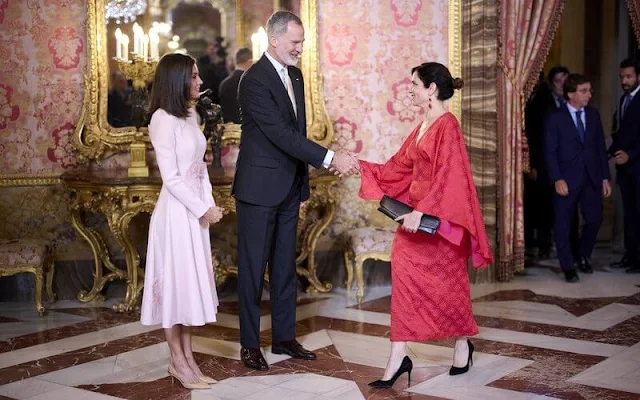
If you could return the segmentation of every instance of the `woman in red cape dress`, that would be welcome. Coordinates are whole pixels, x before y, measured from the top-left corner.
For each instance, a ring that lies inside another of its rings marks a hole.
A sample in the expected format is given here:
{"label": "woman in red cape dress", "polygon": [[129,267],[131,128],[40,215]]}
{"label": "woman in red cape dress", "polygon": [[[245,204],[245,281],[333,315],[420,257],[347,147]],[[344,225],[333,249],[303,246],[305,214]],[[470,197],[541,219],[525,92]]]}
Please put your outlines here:
{"label": "woman in red cape dress", "polygon": [[[383,378],[369,384],[374,387],[391,387],[397,378],[405,372],[411,373],[412,362],[406,355],[406,342],[411,341],[425,341],[451,337],[456,338],[451,376],[466,372],[472,362],[473,346],[467,337],[479,333],[472,311],[466,261],[470,258],[474,267],[486,266],[494,261],[483,221],[462,131],[455,116],[448,112],[445,103],[463,84],[460,78],[453,79],[448,69],[440,63],[426,63],[412,69],[412,88],[410,92],[413,105],[425,107],[426,117],[409,135],[398,152],[386,164],[377,164],[361,161],[361,181],[360,197],[367,199],[380,199],[384,194],[410,205],[415,210],[397,219],[403,223],[396,232],[391,254],[392,285],[391,308],[391,353]],[[417,231],[423,213],[438,217],[442,223],[434,236]]]}

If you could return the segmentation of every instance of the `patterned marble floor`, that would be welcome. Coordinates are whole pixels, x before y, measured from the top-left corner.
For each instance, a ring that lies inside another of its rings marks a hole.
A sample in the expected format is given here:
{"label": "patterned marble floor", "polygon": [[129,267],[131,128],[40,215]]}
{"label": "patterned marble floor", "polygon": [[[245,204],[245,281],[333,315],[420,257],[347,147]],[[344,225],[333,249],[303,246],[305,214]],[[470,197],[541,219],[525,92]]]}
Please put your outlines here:
{"label": "patterned marble floor", "polygon": [[167,374],[168,350],[161,329],[139,325],[136,314],[118,314],[108,308],[116,301],[90,305],[72,301],[60,301],[41,319],[29,303],[0,303],[0,399],[137,399],[300,399],[475,399],[640,399],[640,275],[630,275],[617,271],[598,270],[575,285],[565,283],[552,264],[527,269],[527,274],[505,284],[473,285],[474,312],[481,332],[473,341],[476,347],[475,362],[469,373],[454,377],[447,375],[452,355],[452,340],[411,344],[410,350],[414,365],[411,384],[403,377],[392,390],[370,389],[366,383],[381,376],[389,349],[389,287],[368,288],[363,305],[356,305],[353,296],[339,289],[328,295],[313,296],[301,295],[298,311],[297,339],[320,356],[313,362],[303,362],[270,353],[270,323],[268,302],[264,302],[261,330],[264,350],[272,369],[263,373],[247,370],[239,360],[238,304],[231,298],[221,303],[218,323],[194,329],[194,349],[202,370],[220,381],[208,390],[191,392],[172,382]]}

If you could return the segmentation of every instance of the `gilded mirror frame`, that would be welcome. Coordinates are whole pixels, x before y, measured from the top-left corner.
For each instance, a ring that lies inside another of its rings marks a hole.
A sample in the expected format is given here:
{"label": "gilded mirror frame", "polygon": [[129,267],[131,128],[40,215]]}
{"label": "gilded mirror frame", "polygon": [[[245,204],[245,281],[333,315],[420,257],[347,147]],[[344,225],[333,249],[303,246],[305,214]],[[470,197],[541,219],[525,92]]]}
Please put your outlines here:
{"label": "gilded mirror frame", "polygon": [[[91,160],[98,161],[110,153],[127,151],[133,142],[144,143],[151,149],[146,127],[137,132],[135,127],[115,128],[107,123],[107,105],[109,78],[106,29],[105,18],[105,0],[92,0],[87,2],[87,63],[84,80],[85,90],[82,111],[74,135],[74,143],[79,161],[84,162]],[[334,129],[326,110],[323,92],[323,84],[319,69],[318,26],[318,0],[300,0],[300,15],[306,30],[305,50],[302,55],[301,67],[305,80],[305,97],[308,137],[323,146],[329,146],[334,140]],[[230,143],[239,142],[240,126],[235,124],[226,124],[222,141]],[[242,33],[242,0],[236,0],[236,31]]]}

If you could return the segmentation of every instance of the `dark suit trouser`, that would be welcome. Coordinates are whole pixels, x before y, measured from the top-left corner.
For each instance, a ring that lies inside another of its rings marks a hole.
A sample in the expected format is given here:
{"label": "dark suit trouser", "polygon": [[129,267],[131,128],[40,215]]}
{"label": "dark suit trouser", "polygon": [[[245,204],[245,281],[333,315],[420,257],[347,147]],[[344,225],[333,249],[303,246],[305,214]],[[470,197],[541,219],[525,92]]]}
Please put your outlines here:
{"label": "dark suit trouser", "polygon": [[[541,253],[550,253],[553,240],[552,232],[554,224],[554,205],[555,187],[534,181],[525,182],[525,225],[525,242],[529,247],[533,240],[533,230],[536,229],[537,236],[535,243]],[[574,258],[579,257],[579,225],[578,208],[576,203],[576,207],[573,212],[573,222],[571,226],[570,236],[571,250]],[[530,192],[527,196],[527,188]]]}
{"label": "dark suit trouser", "polygon": [[280,342],[295,339],[297,282],[296,275],[296,233],[300,204],[301,180],[297,177],[288,195],[279,205],[272,207],[255,205],[236,200],[236,209],[238,229],[238,290],[240,310],[240,326],[241,346],[248,348],[260,348],[259,330],[260,326],[260,302],[265,266],[268,262],[270,274],[269,280],[272,328],[272,342]]}
{"label": "dark suit trouser", "polygon": [[635,176],[631,171],[622,170],[618,169],[617,180],[620,187],[622,197],[624,217],[623,221],[624,227],[624,240],[625,254],[631,261],[636,262],[640,261],[640,234],[639,230],[640,218],[640,177]]}
{"label": "dark suit trouser", "polygon": [[566,272],[574,269],[574,257],[570,239],[572,227],[574,223],[576,207],[579,205],[584,220],[584,224],[578,250],[580,256],[590,257],[594,247],[603,216],[602,196],[601,187],[594,186],[590,184],[585,184],[581,186],[582,187],[570,189],[568,196],[561,196],[555,193],[554,202],[555,217],[554,226],[554,231],[557,251],[562,270]]}

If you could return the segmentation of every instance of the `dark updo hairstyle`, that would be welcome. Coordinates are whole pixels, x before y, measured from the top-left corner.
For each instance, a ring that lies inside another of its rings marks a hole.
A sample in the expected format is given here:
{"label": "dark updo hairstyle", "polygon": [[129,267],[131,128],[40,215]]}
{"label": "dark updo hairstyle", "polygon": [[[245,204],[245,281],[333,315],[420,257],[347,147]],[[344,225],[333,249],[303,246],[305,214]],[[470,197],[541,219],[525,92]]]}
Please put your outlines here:
{"label": "dark updo hairstyle", "polygon": [[461,89],[464,85],[462,78],[453,78],[448,68],[441,64],[436,62],[428,62],[412,68],[411,73],[417,73],[418,76],[423,83],[425,88],[429,87],[431,83],[435,83],[438,89],[438,100],[444,101],[452,97],[454,93],[454,89]]}
{"label": "dark updo hairstyle", "polygon": [[189,108],[192,102],[190,97],[192,72],[195,61],[191,56],[178,53],[174,53],[164,55],[157,64],[150,98],[149,115],[151,115],[158,109],[162,109],[166,112],[178,118],[186,118],[189,114]]}

